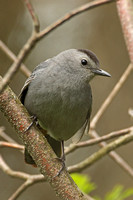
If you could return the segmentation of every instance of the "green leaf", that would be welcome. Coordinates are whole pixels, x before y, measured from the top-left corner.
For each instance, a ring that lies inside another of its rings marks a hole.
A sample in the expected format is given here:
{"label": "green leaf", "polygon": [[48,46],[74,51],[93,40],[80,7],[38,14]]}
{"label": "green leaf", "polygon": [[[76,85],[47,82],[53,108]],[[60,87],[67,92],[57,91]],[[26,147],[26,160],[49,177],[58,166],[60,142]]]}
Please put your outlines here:
{"label": "green leaf", "polygon": [[124,187],[122,185],[118,185],[114,187],[112,191],[106,194],[105,199],[106,200],[126,200],[128,197],[133,196],[133,188],[130,188],[124,191]]}
{"label": "green leaf", "polygon": [[133,196],[133,188],[131,188],[127,189],[127,190],[123,192],[122,196],[124,200],[128,197]]}
{"label": "green leaf", "polygon": [[105,197],[105,200],[120,200],[120,198],[123,188],[123,187],[124,186],[118,185],[114,187],[112,191],[107,193]]}
{"label": "green leaf", "polygon": [[87,175],[83,174],[76,173],[72,173],[71,176],[72,178],[78,186],[82,192],[86,193],[87,194],[96,189],[96,185],[94,183],[90,182],[90,179]]}

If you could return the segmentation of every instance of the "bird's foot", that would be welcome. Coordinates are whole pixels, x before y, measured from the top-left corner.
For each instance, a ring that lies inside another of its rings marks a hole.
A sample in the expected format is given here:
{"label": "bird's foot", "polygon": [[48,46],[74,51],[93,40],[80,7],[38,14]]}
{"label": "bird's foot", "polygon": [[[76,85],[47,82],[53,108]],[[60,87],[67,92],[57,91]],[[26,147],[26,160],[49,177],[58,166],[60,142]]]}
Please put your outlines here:
{"label": "bird's foot", "polygon": [[31,128],[34,123],[37,125],[38,125],[37,117],[33,115],[34,116],[30,116],[30,117],[32,121],[30,125],[28,126],[24,132],[26,132]]}
{"label": "bird's foot", "polygon": [[55,174],[54,178],[58,176],[60,176],[60,175],[65,168],[66,168],[65,163],[65,158],[64,154],[61,158],[57,158],[59,157],[55,158],[55,159],[60,161],[62,165],[61,169],[60,169],[56,175]]}

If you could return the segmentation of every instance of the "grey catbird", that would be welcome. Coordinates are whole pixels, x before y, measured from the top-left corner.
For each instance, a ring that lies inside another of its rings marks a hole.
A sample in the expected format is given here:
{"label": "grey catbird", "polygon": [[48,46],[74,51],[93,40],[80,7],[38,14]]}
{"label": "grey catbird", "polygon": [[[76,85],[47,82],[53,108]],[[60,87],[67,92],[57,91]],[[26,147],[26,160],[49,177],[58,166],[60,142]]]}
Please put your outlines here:
{"label": "grey catbird", "polygon": [[[62,52],[56,56],[45,61],[38,65],[34,70],[30,76],[25,83],[20,95],[20,99],[21,101],[27,109],[31,116],[35,117],[38,121],[40,127],[46,134],[46,138],[59,158],[61,155],[61,144],[64,151],[63,141],[67,140],[73,136],[76,142],[80,140],[85,131],[85,130],[89,129],[89,125],[92,103],[92,95],[91,88],[89,84],[90,80],[96,75],[100,75],[110,77],[110,74],[104,71],[99,68],[99,62],[95,54],[89,50],[79,49],[71,49]],[[26,150],[25,152],[26,159],[25,157],[26,162],[30,164],[34,164],[33,160],[30,156]],[[63,152],[62,159],[64,159],[64,154]]]}

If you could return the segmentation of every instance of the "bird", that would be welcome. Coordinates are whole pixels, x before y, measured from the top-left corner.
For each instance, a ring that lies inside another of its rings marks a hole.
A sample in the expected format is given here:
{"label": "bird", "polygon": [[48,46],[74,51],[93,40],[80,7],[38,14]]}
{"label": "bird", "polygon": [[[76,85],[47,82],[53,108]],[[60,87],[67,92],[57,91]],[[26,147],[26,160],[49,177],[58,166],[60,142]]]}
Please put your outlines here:
{"label": "bird", "polygon": [[[64,146],[64,142],[70,138],[75,142],[78,143],[86,131],[89,132],[90,118],[92,107],[92,93],[90,83],[90,81],[97,75],[109,77],[112,76],[107,72],[101,69],[99,61],[96,55],[91,51],[87,49],[68,49],[49,59],[41,63],[35,68],[30,76],[26,81],[23,87],[19,96],[20,100],[27,110],[33,119],[37,121],[40,128],[59,159],[64,163],[65,162]],[[26,163],[34,165],[36,164],[26,149],[25,150],[25,159]],[[64,164],[62,168],[63,170]]]}

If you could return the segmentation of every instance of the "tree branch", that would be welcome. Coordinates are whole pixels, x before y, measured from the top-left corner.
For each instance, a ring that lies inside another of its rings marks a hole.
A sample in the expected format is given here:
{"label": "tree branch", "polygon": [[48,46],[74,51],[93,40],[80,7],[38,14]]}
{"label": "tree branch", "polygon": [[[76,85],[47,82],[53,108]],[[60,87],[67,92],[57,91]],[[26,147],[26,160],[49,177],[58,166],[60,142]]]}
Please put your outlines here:
{"label": "tree branch", "polygon": [[36,126],[32,126],[27,132],[25,132],[31,123],[32,122],[26,110],[22,104],[21,105],[19,101],[13,92],[7,86],[7,88],[0,96],[0,108],[8,120],[12,125],[15,129],[18,134],[19,137],[21,138],[27,149],[40,169],[41,173],[46,176],[47,179],[60,198],[65,200],[66,199],[86,199],[86,197],[81,193],[72,179],[66,170],[63,170],[63,171],[60,176],[56,176],[63,164],[59,161],[55,159],[56,157],[55,153],[53,151],[47,141],[44,137],[42,133],[38,130]]}
{"label": "tree branch", "polygon": [[37,40],[36,34],[32,34],[28,41],[27,42],[20,51],[18,55],[16,60],[15,61],[11,66],[9,69],[6,73],[1,82],[0,89],[0,93],[2,92],[9,83],[10,81],[16,73],[18,70],[21,64],[24,60],[28,54],[31,49],[34,45]]}
{"label": "tree branch", "polygon": [[[110,157],[123,169],[124,169],[125,172],[131,177],[133,177],[133,168],[120,156],[115,151],[111,151],[109,154]],[[94,138],[99,138],[99,137],[98,133],[94,130],[93,131],[92,129],[91,134]],[[103,147],[105,147],[107,145],[106,142],[101,142],[99,145]]]}
{"label": "tree branch", "polygon": [[129,132],[133,131],[133,126],[131,127],[117,131],[112,132],[103,136],[97,138],[91,139],[81,142],[80,142],[76,144],[71,144],[67,147],[65,147],[65,154],[67,154],[71,152],[72,152],[78,148],[82,147],[91,146],[99,143],[105,141],[112,139],[116,137],[119,137],[129,133]]}
{"label": "tree branch", "polygon": [[39,40],[46,35],[64,23],[77,15],[82,13],[88,10],[95,8],[95,7],[110,3],[114,2],[115,1],[117,0],[95,0],[93,1],[88,3],[78,7],[78,8],[75,9],[65,14],[64,17],[63,17],[59,19],[55,22],[49,26],[45,28],[45,29],[38,34],[38,38]]}
{"label": "tree branch", "polygon": [[0,154],[0,167],[2,170],[2,171],[11,176],[17,178],[21,179],[26,180],[28,179],[30,175],[26,173],[22,172],[14,171],[8,166]]}
{"label": "tree branch", "polygon": [[13,199],[12,200],[17,198],[25,189],[36,183],[40,182],[44,182],[47,180],[41,175],[32,175],[22,172],[12,170],[6,163],[0,154],[0,167],[3,171],[4,172],[10,176],[15,178],[19,178],[20,179],[25,180],[25,181],[13,194],[9,199]]}
{"label": "tree branch", "polygon": [[2,141],[0,141],[0,147],[2,147],[15,148],[20,150],[24,150],[24,146],[19,144],[6,142]]}
{"label": "tree branch", "polygon": [[[122,0],[118,0],[117,3],[117,7],[119,14],[123,30],[124,35],[129,52],[131,63],[133,60],[133,33],[133,19],[132,21],[133,16],[132,13],[133,9],[133,5],[131,0],[126,0],[128,1]],[[133,69],[133,65],[131,64],[130,64],[118,82],[108,97],[104,102],[99,110],[92,120],[91,125],[90,125],[92,129],[94,129],[96,125],[96,124],[101,116],[112,101],[129,75]],[[131,176],[133,176],[133,170],[119,155],[115,152],[110,152],[110,154],[109,155]],[[93,138],[98,138],[99,136],[95,131],[91,131],[91,134]],[[102,146],[104,146],[107,144],[105,143],[101,143]]]}
{"label": "tree branch", "polygon": [[34,26],[34,29],[30,38],[29,39],[20,51],[15,61],[11,66],[3,78],[3,79],[0,86],[0,94],[9,83],[18,70],[21,64],[24,60],[30,51],[36,43],[38,41],[44,37],[46,35],[52,31],[66,21],[67,21],[78,14],[79,14],[85,11],[93,8],[104,4],[113,2],[115,0],[97,0],[84,5],[79,7],[79,8],[73,10],[69,13],[68,13],[62,18],[58,20],[54,23],[48,27],[43,30],[44,31],[39,32],[39,22],[36,16],[33,8],[29,1],[30,0],[25,0],[25,2],[32,18]]}
{"label": "tree branch", "polygon": [[121,0],[117,1],[117,8],[123,31],[125,40],[129,55],[131,61],[133,64],[133,1],[131,0]]}
{"label": "tree branch", "polygon": [[[0,103],[2,104],[1,109],[5,112],[5,115],[9,114],[9,118],[12,118],[8,120],[14,125],[20,136],[27,146],[29,152],[33,153],[33,157],[42,171],[42,173],[46,173],[52,186],[54,183],[52,182],[53,174],[57,174],[52,172],[51,165],[50,165],[53,159],[53,152],[49,154],[52,156],[50,161],[47,156],[43,151],[45,150],[49,152],[49,147],[45,147],[46,143],[45,138],[43,142],[43,136],[36,129],[37,133],[34,133],[35,130],[31,130],[22,135],[21,135],[24,131],[30,122],[29,118],[20,119],[23,118],[23,112],[21,116],[21,108],[19,113],[18,109],[14,107],[14,102],[20,106],[16,100],[14,95],[12,92],[12,97],[8,94],[9,90],[8,89],[0,96],[0,100],[5,101],[6,104]],[[41,39],[50,32],[59,26],[66,21],[80,13],[87,10],[99,5],[112,2],[111,0],[97,0],[84,5],[78,8],[67,14],[62,18],[58,20],[50,26],[43,30],[44,31],[39,32],[39,22],[32,7],[32,6],[28,0],[24,0],[30,13],[31,14],[34,26],[34,32],[31,37],[21,50],[17,58],[13,59],[16,61],[14,63],[8,71],[3,80],[5,80],[1,84],[0,88],[1,92],[6,86],[19,68],[20,65],[37,41]],[[127,168],[128,173],[133,177],[133,171],[127,163],[125,164],[121,157],[111,150],[111,149],[119,147],[119,145],[124,144],[128,141],[128,138],[120,142],[121,141],[116,142],[116,146],[113,142],[98,151],[102,153],[96,154],[95,160],[93,157],[94,153],[90,158],[92,163],[99,159],[110,151],[110,155],[126,170]],[[118,92],[129,75],[133,67],[131,64],[130,64],[125,72],[128,73],[121,78],[118,83],[114,88],[110,95],[106,100],[98,112],[100,112],[93,119],[91,124],[91,128],[94,128],[99,119]],[[133,57],[132,34],[131,36],[132,31],[131,20],[130,21],[130,26],[124,30],[126,41],[129,51],[131,61],[133,61]],[[129,11],[129,2],[132,2],[128,0],[127,1],[121,0],[117,4],[120,14],[123,26],[124,28],[125,24],[124,18],[126,17],[126,20],[130,18],[131,19],[131,15],[128,16],[129,13],[124,17],[123,12],[126,10],[124,6],[126,5]],[[31,181],[26,181],[14,194],[17,195],[25,188],[29,186]],[[14,116],[8,112],[13,112],[14,108],[18,113],[18,115]],[[99,137],[93,129],[91,131],[93,137]],[[36,152],[36,150],[40,145],[42,148],[40,151]],[[59,186],[58,188],[54,185],[54,189],[58,192]],[[57,168],[60,169],[60,163],[57,163]],[[76,187],[77,186],[73,186],[75,192],[77,192]],[[71,183],[71,179],[68,178],[68,183]],[[130,28],[130,34],[127,34],[127,32]],[[7,96],[8,100],[2,99]],[[64,194],[59,193],[59,196],[63,196]],[[35,137],[35,140],[37,139],[37,141],[33,141],[33,137]],[[105,143],[101,143],[101,145],[105,146]],[[63,177],[68,175],[63,173]],[[45,162],[46,166],[42,166]],[[36,135],[39,134],[39,139]],[[34,147],[31,147],[32,142]],[[21,126],[21,122],[24,123]],[[130,139],[132,140],[132,135]],[[46,156],[48,160],[44,157]],[[56,182],[58,185],[58,180]],[[66,194],[68,192],[65,190]],[[128,21],[125,23],[128,24]],[[6,52],[7,54],[10,52]],[[4,111],[4,109],[8,109],[6,110]],[[26,122],[28,119],[28,123]],[[99,138],[96,140],[100,140]],[[10,121],[13,120],[13,122]],[[54,171],[58,170],[54,168],[56,170]],[[60,177],[55,177],[58,178]]]}
{"label": "tree branch", "polygon": [[119,80],[104,102],[103,103],[98,111],[91,121],[90,125],[90,129],[94,129],[95,128],[98,121],[105,111],[114,98],[118,93],[121,88],[127,79],[133,69],[133,64],[129,64],[127,68],[124,72]]}
{"label": "tree branch", "polygon": [[[74,165],[68,168],[69,171],[71,172],[80,171],[84,169],[89,166],[90,166],[98,160],[109,153],[110,152],[115,149],[132,141],[133,141],[133,130],[127,135],[123,136],[112,142],[103,147],[97,152],[96,152],[89,157],[83,161],[79,163],[76,165]],[[132,172],[132,176],[133,178],[133,174]]]}
{"label": "tree branch", "polygon": [[27,7],[32,18],[33,26],[34,26],[34,30],[37,34],[38,33],[40,28],[40,24],[38,18],[32,5],[29,0],[24,0]]}
{"label": "tree branch", "polygon": [[[0,40],[0,47],[6,54],[9,58],[16,62],[17,61],[17,57],[16,56],[4,43]],[[20,69],[26,77],[29,77],[31,73],[31,71],[22,63],[20,67]]]}
{"label": "tree branch", "polygon": [[19,187],[18,188],[11,196],[11,197],[7,199],[9,200],[16,200],[22,193],[24,191],[30,186],[31,186],[33,182],[31,181],[33,180],[28,179]]}

